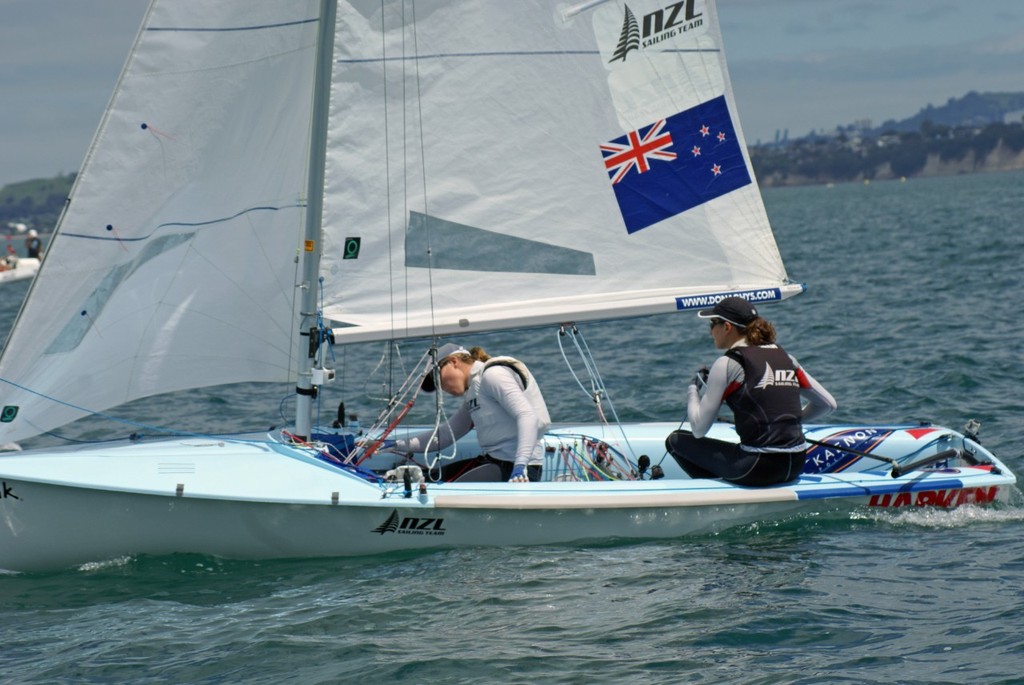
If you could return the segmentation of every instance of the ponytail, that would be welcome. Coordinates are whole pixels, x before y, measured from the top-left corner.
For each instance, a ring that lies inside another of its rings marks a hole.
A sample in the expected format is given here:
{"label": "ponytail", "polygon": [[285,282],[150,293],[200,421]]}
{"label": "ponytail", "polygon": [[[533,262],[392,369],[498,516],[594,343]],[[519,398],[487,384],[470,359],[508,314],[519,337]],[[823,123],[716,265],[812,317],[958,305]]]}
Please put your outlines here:
{"label": "ponytail", "polygon": [[763,318],[757,317],[747,325],[744,332],[748,344],[755,346],[774,344],[776,340],[776,332],[772,323]]}
{"label": "ponytail", "polygon": [[477,346],[470,349],[469,354],[473,359],[478,361],[485,362],[492,358],[481,347]]}

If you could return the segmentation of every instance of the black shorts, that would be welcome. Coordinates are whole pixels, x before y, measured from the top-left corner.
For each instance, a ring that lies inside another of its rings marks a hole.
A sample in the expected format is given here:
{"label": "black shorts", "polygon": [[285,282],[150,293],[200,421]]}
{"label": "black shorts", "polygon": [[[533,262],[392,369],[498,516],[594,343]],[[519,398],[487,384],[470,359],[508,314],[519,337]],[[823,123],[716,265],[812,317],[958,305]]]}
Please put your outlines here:
{"label": "black shorts", "polygon": [[[466,480],[481,481],[481,476],[471,476],[471,472],[478,474],[483,473],[476,468],[486,465],[492,465],[497,467],[500,474],[498,478],[484,478],[493,482],[502,482],[510,480],[514,466],[514,462],[496,459],[486,454],[467,460],[455,462],[444,466],[441,470],[441,479],[446,482],[468,481]],[[530,482],[540,482],[542,475],[542,465],[528,465],[527,470],[527,476]]]}
{"label": "black shorts", "polygon": [[742,485],[751,486],[764,486],[790,482],[798,478],[803,470],[806,454],[805,450],[789,452],[752,452],[741,448],[739,444],[705,438],[697,439],[690,431],[676,430],[666,438],[666,448],[683,470],[692,478],[719,478]]}

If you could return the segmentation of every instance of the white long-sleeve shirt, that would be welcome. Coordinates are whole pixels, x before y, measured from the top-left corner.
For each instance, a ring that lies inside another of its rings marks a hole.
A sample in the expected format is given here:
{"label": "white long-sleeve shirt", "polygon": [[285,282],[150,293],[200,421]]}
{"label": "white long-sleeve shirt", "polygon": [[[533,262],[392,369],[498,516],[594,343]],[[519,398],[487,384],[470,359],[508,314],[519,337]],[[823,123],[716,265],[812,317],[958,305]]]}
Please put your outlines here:
{"label": "white long-sleeve shirt", "polygon": [[[413,452],[432,451],[445,448],[475,428],[481,451],[496,459],[523,464],[543,464],[544,455],[541,440],[551,423],[547,407],[535,378],[526,370],[528,381],[525,390],[519,375],[508,366],[490,365],[476,361],[471,368],[468,388],[461,406],[446,424],[439,428],[433,441],[426,447],[436,431],[430,430],[397,442],[396,447],[401,451]],[[510,360],[510,358],[493,358],[492,361]]]}

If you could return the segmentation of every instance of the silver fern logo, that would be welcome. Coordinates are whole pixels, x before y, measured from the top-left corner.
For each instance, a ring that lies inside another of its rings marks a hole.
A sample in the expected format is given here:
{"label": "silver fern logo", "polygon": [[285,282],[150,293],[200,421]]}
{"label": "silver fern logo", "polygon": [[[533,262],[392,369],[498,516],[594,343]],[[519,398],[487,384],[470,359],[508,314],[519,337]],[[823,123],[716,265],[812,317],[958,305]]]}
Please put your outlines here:
{"label": "silver fern logo", "polygon": [[627,5],[625,8],[625,16],[618,44],[610,62],[613,62],[618,60],[625,61],[627,56],[630,51],[639,49],[640,45],[640,36],[639,27],[631,10]]}
{"label": "silver fern logo", "polygon": [[625,62],[630,52],[643,49],[673,38],[703,25],[702,13],[696,11],[697,0],[682,0],[655,11],[644,15],[639,23],[628,5],[624,5],[624,17],[618,42],[609,63],[620,61]]}
{"label": "silver fern logo", "polygon": [[382,534],[389,532],[394,532],[397,530],[399,522],[399,517],[396,510],[393,510],[390,516],[386,519],[387,520],[371,532]]}
{"label": "silver fern logo", "polygon": [[778,385],[782,386],[799,387],[799,381],[797,378],[795,370],[773,370],[770,364],[765,363],[765,371],[758,383],[754,387],[757,389],[764,389],[770,386]]}
{"label": "silver fern logo", "polygon": [[386,520],[370,532],[382,535],[388,533],[437,536],[445,534],[444,518],[418,517],[400,517],[397,510],[393,510]]}

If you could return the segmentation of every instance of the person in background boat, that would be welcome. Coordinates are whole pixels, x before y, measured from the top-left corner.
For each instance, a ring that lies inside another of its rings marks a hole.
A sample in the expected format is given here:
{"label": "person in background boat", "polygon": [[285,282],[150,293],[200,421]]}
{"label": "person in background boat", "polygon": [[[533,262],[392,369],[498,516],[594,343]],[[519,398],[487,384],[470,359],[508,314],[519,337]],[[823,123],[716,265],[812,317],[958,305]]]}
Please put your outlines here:
{"label": "person in background boat", "polygon": [[[472,465],[488,462],[496,463],[500,467],[502,480],[519,483],[540,481],[544,455],[541,439],[551,423],[547,407],[536,380],[522,361],[509,357],[491,357],[478,346],[468,351],[455,343],[447,343],[439,349],[436,358],[436,368],[441,388],[450,395],[464,398],[463,403],[446,425],[441,426],[428,451],[442,449],[452,444],[475,427],[482,454]],[[434,434],[432,430],[396,442],[394,449],[400,452],[423,452]],[[462,461],[450,465],[447,473],[442,469],[442,478],[453,481],[460,472],[472,467]],[[435,392],[435,369],[431,367],[420,387],[427,392]]]}
{"label": "person in background boat", "polygon": [[41,259],[42,255],[42,243],[38,236],[36,229],[29,229],[28,236],[25,241],[27,256],[30,258]]}
{"label": "person in background boat", "polygon": [[[720,478],[743,485],[762,486],[793,481],[802,473],[806,451],[802,423],[828,414],[837,407],[834,397],[777,344],[774,326],[759,315],[752,304],[740,297],[726,297],[710,309],[698,311],[698,317],[710,320],[710,333],[717,348],[726,351],[708,370],[702,369],[688,386],[687,413],[691,431],[675,431],[666,439],[666,447],[683,469],[693,478]],[[739,444],[705,438],[723,402],[732,408]],[[704,385],[703,395],[699,392],[698,385]]]}
{"label": "person in background boat", "polygon": [[7,254],[2,258],[0,258],[0,271],[10,270],[16,268],[18,263],[18,257],[15,249],[9,243],[7,246]]}

